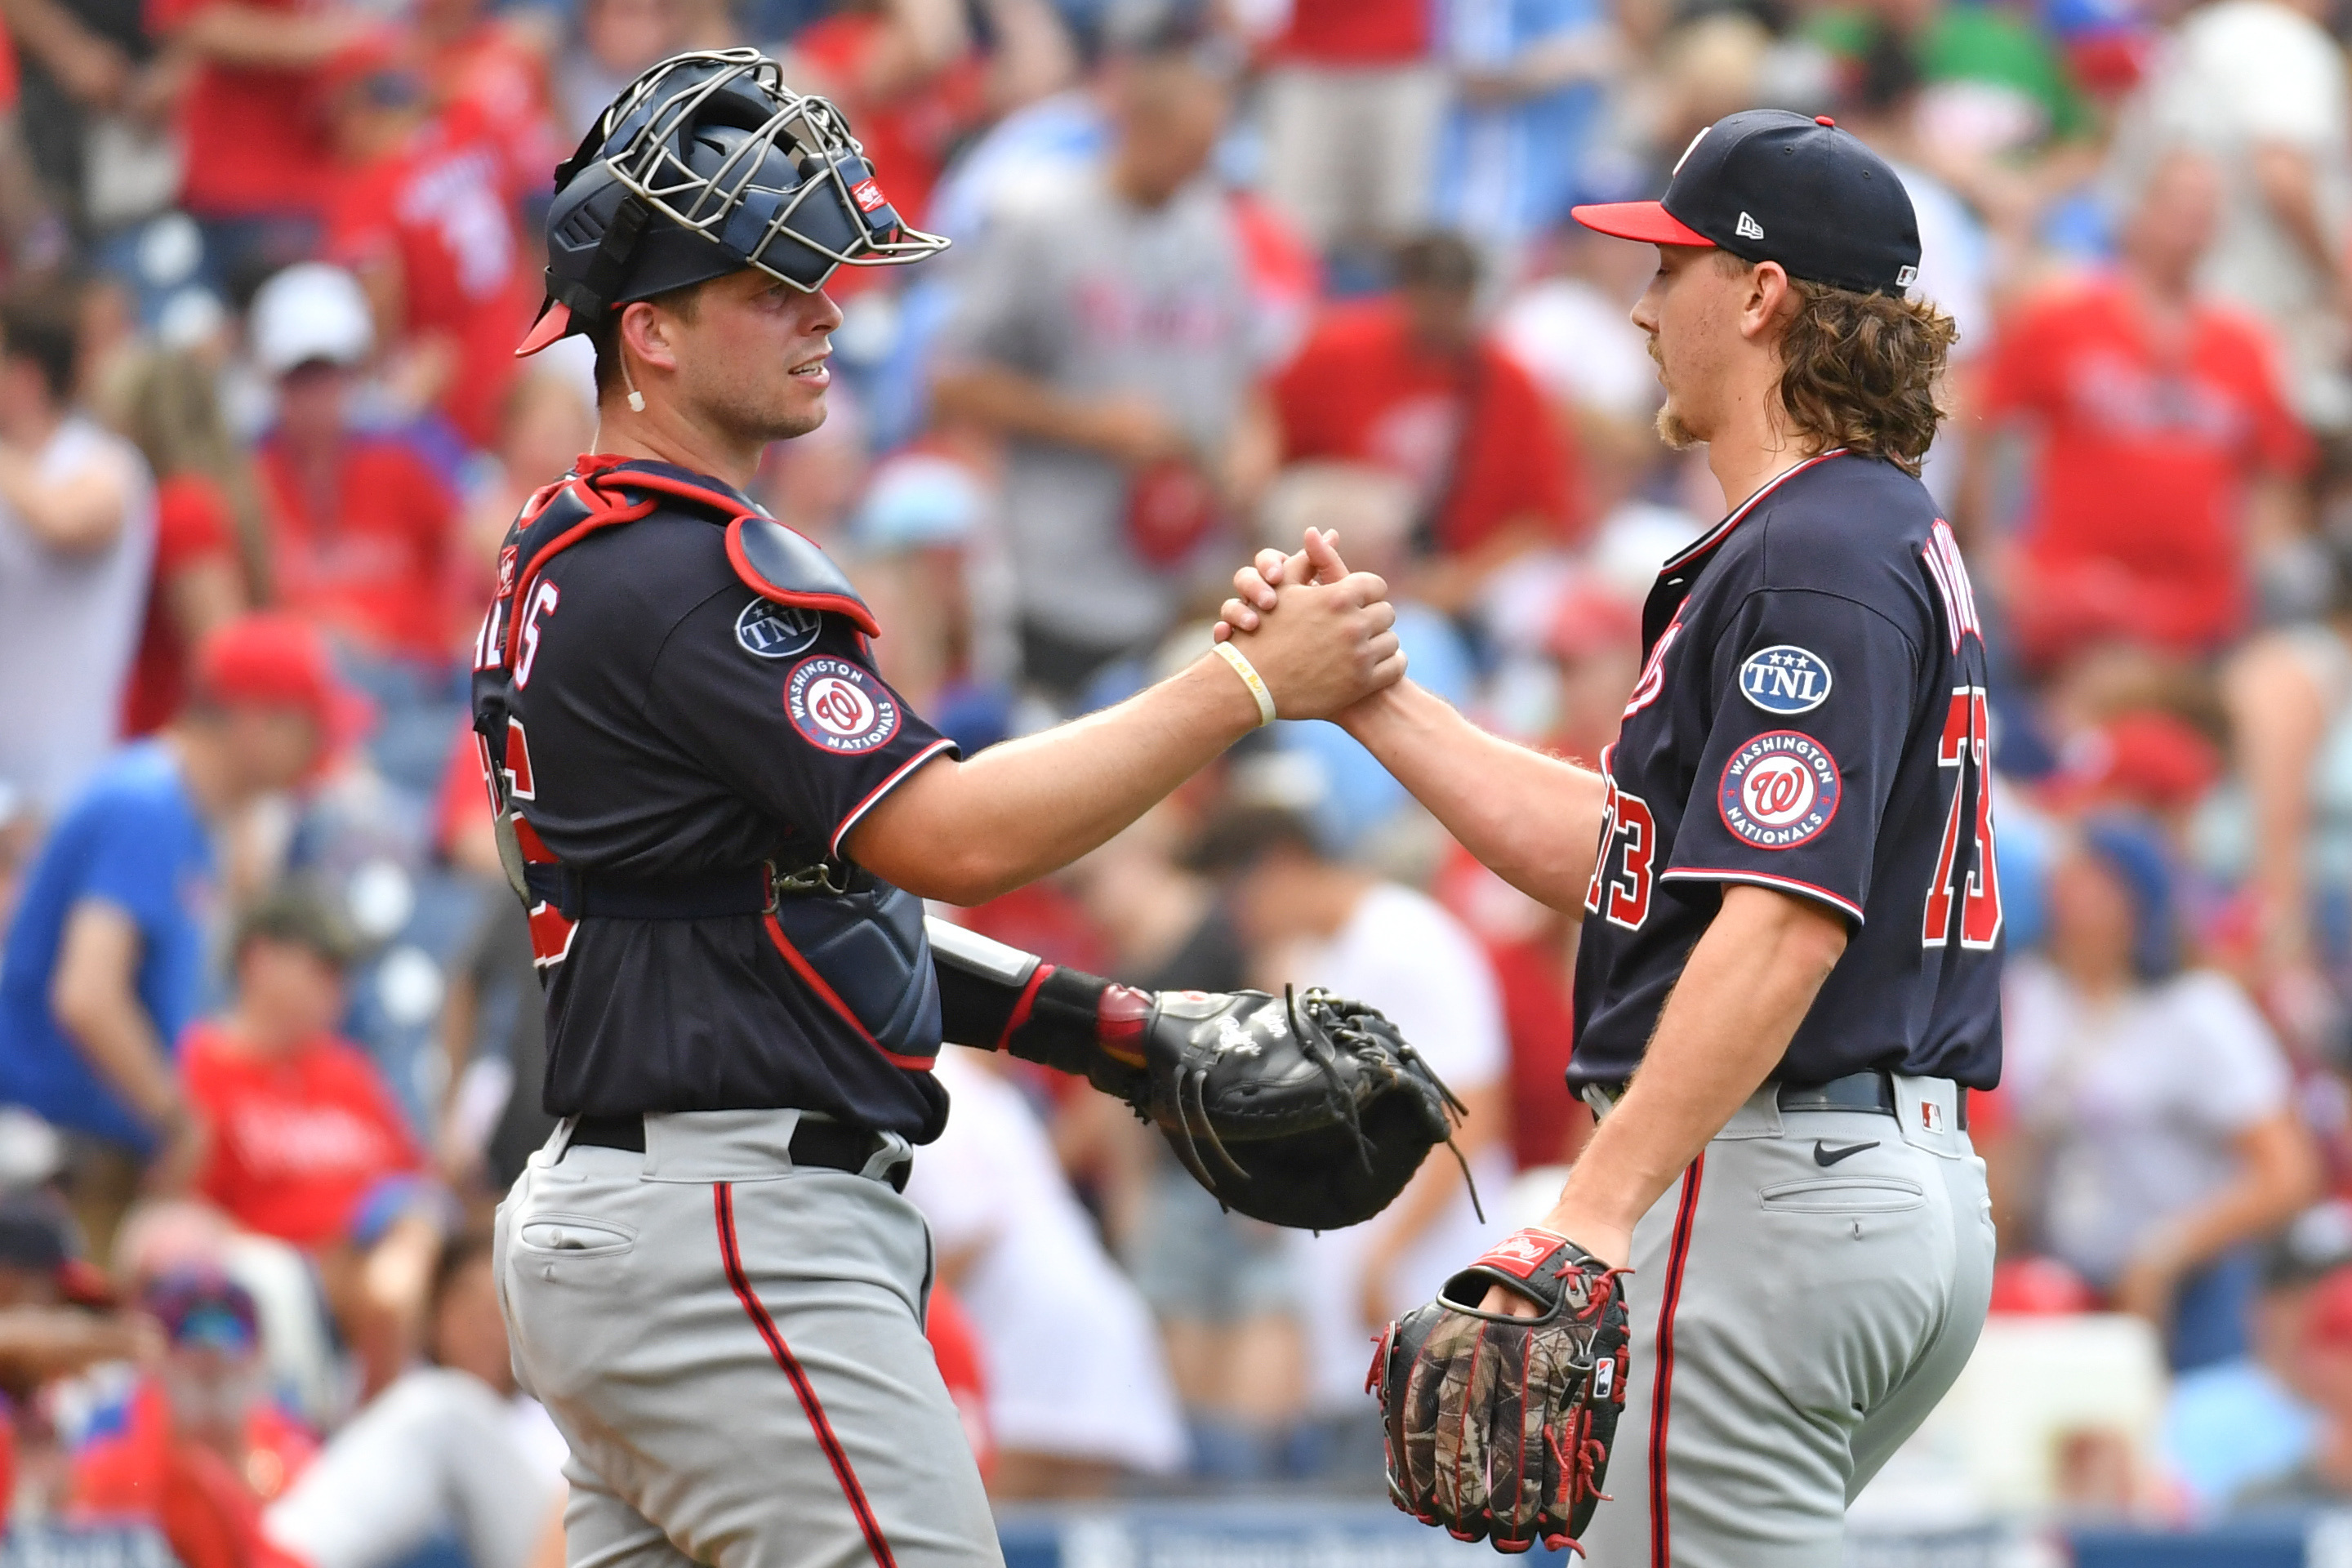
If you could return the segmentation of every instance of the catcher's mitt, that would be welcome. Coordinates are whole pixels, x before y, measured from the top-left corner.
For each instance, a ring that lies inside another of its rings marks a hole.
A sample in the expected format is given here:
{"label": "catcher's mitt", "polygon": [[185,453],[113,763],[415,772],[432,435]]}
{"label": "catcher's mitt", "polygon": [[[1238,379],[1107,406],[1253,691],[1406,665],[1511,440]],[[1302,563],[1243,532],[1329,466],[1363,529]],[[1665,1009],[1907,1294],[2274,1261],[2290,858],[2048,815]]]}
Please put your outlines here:
{"label": "catcher's mitt", "polygon": [[1189,1172],[1226,1207],[1276,1225],[1317,1230],[1341,1228],[1371,1218],[1396,1196],[1434,1144],[1447,1142],[1463,1108],[1386,1017],[1367,1005],[1313,990],[1276,998],[1263,993],[1167,992],[1152,995],[1141,1019],[1133,1069],[1114,1089],[1160,1131]]}
{"label": "catcher's mitt", "polygon": [[[1618,1275],[1564,1238],[1529,1228],[1516,1233],[1445,1284],[1436,1300],[1388,1326],[1379,1342],[1367,1382],[1381,1401],[1389,1489],[1399,1508],[1464,1540],[1486,1539],[1507,1553],[1572,1543],[1584,1531],[1599,1500],[1628,1376],[1628,1320]],[[1545,1309],[1538,1318],[1518,1318],[1479,1310],[1489,1286],[1499,1283]]]}

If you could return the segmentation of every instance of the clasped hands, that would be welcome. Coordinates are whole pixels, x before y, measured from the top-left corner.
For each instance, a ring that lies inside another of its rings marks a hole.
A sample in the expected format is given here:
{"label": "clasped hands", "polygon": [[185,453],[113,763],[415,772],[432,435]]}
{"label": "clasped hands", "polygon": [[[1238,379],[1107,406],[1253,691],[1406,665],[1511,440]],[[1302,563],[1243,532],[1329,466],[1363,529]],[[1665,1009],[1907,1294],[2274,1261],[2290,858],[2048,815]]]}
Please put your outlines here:
{"label": "clasped hands", "polygon": [[1407,661],[1392,628],[1396,618],[1384,579],[1374,574],[1349,571],[1336,549],[1336,534],[1309,528],[1301,552],[1286,557],[1279,550],[1265,550],[1234,576],[1235,597],[1226,600],[1213,635],[1216,641],[1231,641],[1260,673],[1282,718],[1331,720],[1359,701],[1392,685],[1403,676]]}

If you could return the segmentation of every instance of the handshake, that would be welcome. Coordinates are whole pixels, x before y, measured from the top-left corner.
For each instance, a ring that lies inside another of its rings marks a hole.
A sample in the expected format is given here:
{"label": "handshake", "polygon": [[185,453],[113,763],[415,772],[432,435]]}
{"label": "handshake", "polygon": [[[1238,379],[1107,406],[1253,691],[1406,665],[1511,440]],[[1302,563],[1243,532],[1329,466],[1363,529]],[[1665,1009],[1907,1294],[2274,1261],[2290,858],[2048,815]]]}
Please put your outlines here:
{"label": "handshake", "polygon": [[1376,574],[1349,571],[1336,551],[1337,534],[1308,528],[1302,551],[1291,556],[1268,549],[1234,575],[1235,596],[1226,601],[1213,635],[1220,650],[1257,699],[1262,719],[1335,719],[1403,678],[1407,662],[1393,630],[1396,616],[1386,582]]}

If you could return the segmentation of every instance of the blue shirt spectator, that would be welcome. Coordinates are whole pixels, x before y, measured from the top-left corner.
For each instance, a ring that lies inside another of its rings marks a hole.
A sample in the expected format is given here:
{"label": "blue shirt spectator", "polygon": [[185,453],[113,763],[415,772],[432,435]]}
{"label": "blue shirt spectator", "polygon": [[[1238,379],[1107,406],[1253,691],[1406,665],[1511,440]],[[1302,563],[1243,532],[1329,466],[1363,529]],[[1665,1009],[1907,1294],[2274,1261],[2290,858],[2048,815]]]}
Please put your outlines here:
{"label": "blue shirt spectator", "polygon": [[0,1100],[27,1107],[57,1125],[145,1150],[152,1135],[103,1079],[56,1016],[51,994],[67,926],[75,910],[89,900],[109,904],[136,927],[140,944],[135,993],[161,1040],[169,1045],[194,1016],[201,1001],[204,954],[203,919],[211,900],[214,868],[209,842],[174,752],[163,742],[146,742],[126,748],[103,768],[63,816],[33,868],[0,964]]}
{"label": "blue shirt spectator", "polygon": [[1604,101],[1603,78],[1618,56],[1608,7],[1599,0],[1445,0],[1440,46],[1455,76],[1455,100],[1442,130],[1434,168],[1436,217],[1446,227],[1509,244],[1524,241],[1558,225],[1580,195],[1589,146]]}

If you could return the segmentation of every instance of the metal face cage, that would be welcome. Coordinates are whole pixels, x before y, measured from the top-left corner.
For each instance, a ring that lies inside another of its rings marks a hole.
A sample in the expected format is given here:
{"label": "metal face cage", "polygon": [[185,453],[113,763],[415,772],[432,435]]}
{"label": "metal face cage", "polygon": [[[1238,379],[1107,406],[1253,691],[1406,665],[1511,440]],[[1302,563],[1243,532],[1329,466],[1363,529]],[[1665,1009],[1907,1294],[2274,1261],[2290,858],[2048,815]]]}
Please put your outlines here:
{"label": "metal face cage", "polygon": [[[605,110],[593,139],[614,179],[650,211],[737,254],[766,274],[806,293],[820,289],[837,266],[901,266],[944,251],[950,240],[905,225],[882,194],[862,148],[838,109],[824,98],[795,92],[783,83],[779,65],[753,48],[735,48],[676,55],[648,69]],[[697,170],[686,157],[703,132],[714,125],[740,131],[714,169]],[[814,281],[798,279],[769,260],[772,247],[787,243],[806,248],[827,263]],[[834,201],[809,205],[819,191],[828,191]]]}

